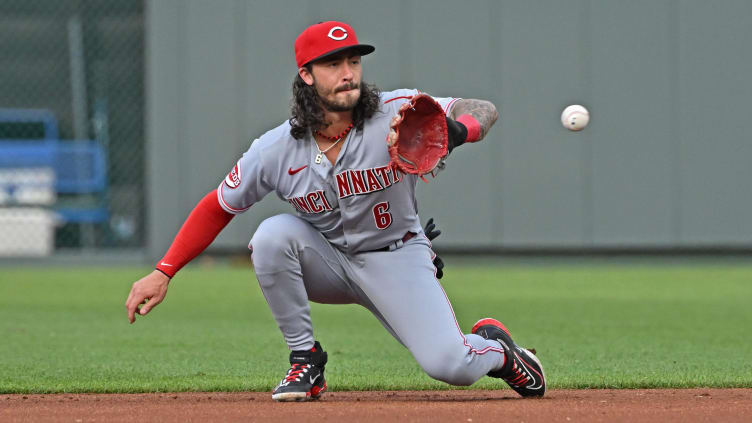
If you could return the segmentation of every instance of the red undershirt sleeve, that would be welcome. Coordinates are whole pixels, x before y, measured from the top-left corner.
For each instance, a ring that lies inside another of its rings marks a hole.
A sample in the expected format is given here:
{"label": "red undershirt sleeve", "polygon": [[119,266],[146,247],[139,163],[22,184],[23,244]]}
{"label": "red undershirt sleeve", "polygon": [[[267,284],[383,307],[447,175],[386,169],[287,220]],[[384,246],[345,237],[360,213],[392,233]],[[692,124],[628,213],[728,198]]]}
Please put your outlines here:
{"label": "red undershirt sleeve", "polygon": [[164,257],[156,264],[156,269],[171,278],[184,266],[206,249],[226,225],[235,217],[221,208],[217,199],[217,193],[214,189],[200,201],[187,218]]}

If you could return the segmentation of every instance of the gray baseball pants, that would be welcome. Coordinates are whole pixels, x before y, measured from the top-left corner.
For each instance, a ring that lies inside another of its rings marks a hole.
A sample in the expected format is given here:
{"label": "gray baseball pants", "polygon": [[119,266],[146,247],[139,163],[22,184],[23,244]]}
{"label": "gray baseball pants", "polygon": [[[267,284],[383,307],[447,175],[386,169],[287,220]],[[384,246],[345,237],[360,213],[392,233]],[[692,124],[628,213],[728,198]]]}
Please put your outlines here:
{"label": "gray baseball pants", "polygon": [[259,284],[289,348],[293,350],[306,350],[313,347],[314,340],[309,301],[328,304],[358,304],[370,310],[393,336],[412,353],[419,364],[430,377],[454,385],[470,385],[491,371],[499,369],[505,362],[503,350],[498,342],[472,334],[463,334],[457,323],[450,303],[436,276],[432,260],[434,256],[428,240],[422,232],[392,251],[365,252],[352,255],[345,254],[332,245],[312,225],[294,215],[282,214],[266,219],[257,229],[250,243],[253,263]]}

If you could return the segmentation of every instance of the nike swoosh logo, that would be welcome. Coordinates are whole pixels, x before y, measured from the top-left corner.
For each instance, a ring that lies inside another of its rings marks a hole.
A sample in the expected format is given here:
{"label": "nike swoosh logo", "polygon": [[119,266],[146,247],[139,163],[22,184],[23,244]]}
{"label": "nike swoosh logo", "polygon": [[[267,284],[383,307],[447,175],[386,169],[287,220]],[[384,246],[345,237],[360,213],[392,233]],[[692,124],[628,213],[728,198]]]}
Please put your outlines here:
{"label": "nike swoosh logo", "polygon": [[166,262],[161,262],[160,265],[166,266],[173,267],[173,265],[165,263]]}
{"label": "nike swoosh logo", "polygon": [[314,377],[310,377],[310,384],[312,384],[313,385],[317,379],[322,375],[320,373],[318,374]]}
{"label": "nike swoosh logo", "polygon": [[[528,384],[530,385],[525,387],[528,389],[540,389],[543,383],[538,383],[538,379],[533,375],[533,371],[527,366],[529,366],[520,356],[517,352],[513,353],[516,355],[520,362],[521,367],[525,369],[526,373],[529,375],[532,380],[532,384]],[[541,381],[542,382],[542,378]]]}
{"label": "nike swoosh logo", "polygon": [[293,169],[290,167],[288,171],[288,172],[289,175],[293,175],[301,171],[307,167],[307,165],[305,165],[297,169]]}

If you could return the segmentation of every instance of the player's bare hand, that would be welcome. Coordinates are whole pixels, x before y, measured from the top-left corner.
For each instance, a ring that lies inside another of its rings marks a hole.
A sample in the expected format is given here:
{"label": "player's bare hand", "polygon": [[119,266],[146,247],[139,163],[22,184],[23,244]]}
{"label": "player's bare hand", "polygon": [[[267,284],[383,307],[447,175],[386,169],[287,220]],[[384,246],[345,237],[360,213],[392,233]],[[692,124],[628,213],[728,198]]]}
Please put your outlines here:
{"label": "player's bare hand", "polygon": [[410,108],[412,104],[412,100],[412,99],[416,97],[414,96],[409,99],[411,99],[411,101],[408,101],[402,104],[399,109],[399,113],[401,113]]}
{"label": "player's bare hand", "polygon": [[163,301],[167,291],[170,278],[155,269],[154,271],[134,283],[125,304],[127,311],[128,319],[131,324],[135,322],[136,314],[145,315],[157,305]]}
{"label": "player's bare hand", "polygon": [[402,115],[398,114],[391,119],[389,132],[387,136],[387,143],[389,146],[394,145],[397,141],[398,137],[395,128],[402,120]]}
{"label": "player's bare hand", "polygon": [[387,136],[387,144],[390,146],[397,142],[397,133],[394,127],[398,126],[403,119],[402,113],[406,110],[411,107],[411,102],[408,101],[402,104],[399,109],[397,114],[391,119],[390,124],[390,128],[389,133]]}
{"label": "player's bare hand", "polygon": [[400,108],[397,114],[391,119],[390,124],[390,128],[394,128],[396,126],[401,122],[403,118],[402,113],[410,107],[410,103],[404,103]]}

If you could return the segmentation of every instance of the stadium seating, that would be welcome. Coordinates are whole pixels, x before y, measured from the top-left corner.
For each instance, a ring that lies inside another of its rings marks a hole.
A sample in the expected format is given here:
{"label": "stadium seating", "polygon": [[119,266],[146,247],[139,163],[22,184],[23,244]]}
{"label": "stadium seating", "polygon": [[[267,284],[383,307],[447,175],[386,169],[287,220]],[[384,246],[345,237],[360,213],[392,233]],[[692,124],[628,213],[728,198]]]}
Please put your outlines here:
{"label": "stadium seating", "polygon": [[[100,142],[88,140],[58,140],[58,125],[54,115],[49,110],[25,109],[0,109],[0,125],[40,124],[43,130],[39,139],[0,139],[0,193],[0,205],[16,205],[26,203],[35,198],[42,199],[49,197],[41,194],[45,189],[53,191],[53,208],[63,223],[96,223],[105,222],[110,218],[106,201],[107,187],[107,176],[106,153]],[[38,195],[17,195],[35,191]],[[51,172],[51,178],[45,176]],[[39,201],[43,206],[46,201]]]}

